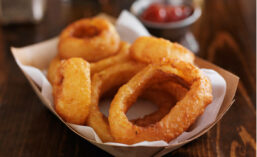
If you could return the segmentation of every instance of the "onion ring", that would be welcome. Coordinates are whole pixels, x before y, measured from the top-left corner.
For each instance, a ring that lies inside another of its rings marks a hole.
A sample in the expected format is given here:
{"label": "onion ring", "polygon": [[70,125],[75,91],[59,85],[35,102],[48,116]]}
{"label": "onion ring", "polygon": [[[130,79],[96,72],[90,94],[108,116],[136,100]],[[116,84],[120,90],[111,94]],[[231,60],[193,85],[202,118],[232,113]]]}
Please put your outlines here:
{"label": "onion ring", "polygon": [[167,81],[157,84],[153,85],[152,88],[155,89],[161,89],[167,92],[174,97],[176,101],[180,101],[186,94],[188,91],[188,89],[178,83],[177,83],[173,81]]}
{"label": "onion ring", "polygon": [[89,116],[87,121],[87,125],[93,128],[102,141],[107,142],[113,141],[113,139],[111,135],[109,127],[108,120],[100,111],[98,106],[99,100],[102,94],[111,89],[125,83],[132,77],[141,69],[145,66],[144,64],[135,62],[134,61],[130,61],[112,66],[100,72],[95,74],[92,78],[91,99],[91,104]]}
{"label": "onion ring", "polygon": [[164,91],[161,89],[156,89],[150,88],[140,95],[141,99],[142,98],[150,101],[158,106],[158,110],[141,118],[133,120],[129,120],[134,124],[140,126],[147,126],[154,123],[158,121],[166,115],[171,108],[175,103],[176,102],[175,98],[165,91]]}
{"label": "onion ring", "polygon": [[55,79],[53,83],[53,90],[55,109],[58,114],[67,122],[77,124],[85,124],[86,120],[88,116],[90,107],[91,99],[91,90],[90,69],[90,65],[84,60],[80,58],[70,58],[72,59],[65,60],[61,62],[56,75]]}
{"label": "onion ring", "polygon": [[107,68],[113,65],[125,62],[130,60],[129,53],[130,44],[127,43],[122,41],[120,44],[120,48],[117,54],[113,56],[106,58],[94,63],[91,63],[91,74],[93,75],[95,73],[102,71],[102,70]]}
{"label": "onion ring", "polygon": [[[140,63],[131,60],[123,63],[116,64],[109,67],[99,72],[94,74],[92,78],[92,85],[91,89],[92,93],[91,98],[91,107],[89,116],[87,121],[87,125],[93,128],[99,137],[105,142],[109,142],[114,141],[110,132],[108,120],[101,112],[98,105],[100,97],[106,92],[115,87],[117,87],[125,83],[132,77],[141,69],[147,65]],[[175,100],[168,94],[158,89],[160,87],[150,87],[148,92],[142,94],[143,98],[147,99],[153,102],[159,106],[159,110],[138,120],[134,120],[135,123],[139,125],[148,125],[163,117],[167,112],[170,107],[175,104]],[[174,87],[175,89],[175,86],[170,86],[171,88]],[[175,93],[174,94],[175,97]]]}
{"label": "onion ring", "polygon": [[[163,140],[168,142],[180,135],[183,132],[193,124],[197,117],[203,113],[205,108],[212,100],[212,88],[210,82],[207,77],[205,77],[199,69],[191,64],[178,60],[174,60],[168,64],[162,65],[155,65],[151,64],[138,73],[126,84],[121,87],[115,96],[111,104],[108,117],[111,133],[117,143],[118,142],[128,144],[132,144],[143,141],[154,141]],[[173,77],[177,77],[186,81],[190,85],[190,89],[182,99],[172,108],[168,114],[159,121],[154,124],[144,127],[133,125],[127,118],[125,114],[131,105],[132,105],[148,83],[155,83],[160,81],[165,81]]]}
{"label": "onion ring", "polygon": [[61,58],[60,60],[59,56],[56,56],[50,63],[49,67],[48,68],[47,77],[50,83],[53,84],[56,77],[57,72],[60,64],[61,64]]}
{"label": "onion ring", "polygon": [[130,53],[132,57],[133,58],[139,61],[147,63],[152,63],[169,62],[170,60],[177,59],[184,60],[182,61],[193,63],[194,61],[194,54],[190,51],[179,44],[170,42],[170,41],[161,38],[151,37],[144,37],[144,36],[136,39],[131,46],[130,50],[131,52]]}
{"label": "onion ring", "polygon": [[176,103],[176,102],[181,100],[185,95],[188,90],[179,84],[172,81],[168,81],[170,82],[165,82],[152,86],[144,91],[142,96],[147,99],[153,102],[159,106],[159,110],[155,112],[145,116],[142,118],[132,121],[135,125],[142,126],[144,127],[157,122],[163,118],[170,110]]}
{"label": "onion ring", "polygon": [[71,24],[63,30],[60,36],[60,39],[58,47],[60,57],[63,59],[67,59],[73,57],[81,57],[85,59],[90,62],[94,62],[107,57],[115,54],[119,47],[120,40],[119,36],[114,27],[110,22],[102,18],[94,18],[90,19],[82,19],[75,22]]}

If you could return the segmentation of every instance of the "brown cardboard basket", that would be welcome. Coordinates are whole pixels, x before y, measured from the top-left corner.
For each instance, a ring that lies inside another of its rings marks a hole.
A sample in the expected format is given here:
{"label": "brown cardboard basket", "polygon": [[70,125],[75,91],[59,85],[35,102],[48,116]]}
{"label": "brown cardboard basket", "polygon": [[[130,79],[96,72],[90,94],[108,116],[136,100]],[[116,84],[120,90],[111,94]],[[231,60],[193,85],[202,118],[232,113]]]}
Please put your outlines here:
{"label": "brown cardboard basket", "polygon": [[[76,131],[66,123],[54,112],[53,108],[49,108],[49,102],[45,99],[41,93],[41,89],[37,85],[23,70],[23,72],[26,77],[36,93],[43,103],[68,127],[74,132],[86,140],[109,153],[115,156],[161,156],[176,149],[189,142],[199,137],[205,133],[209,130],[221,119],[231,106],[234,101],[233,98],[235,94],[239,80],[239,77],[211,63],[196,57],[195,63],[201,68],[205,68],[212,69],[219,73],[223,77],[227,84],[226,93],[222,104],[217,117],[215,121],[202,131],[198,134],[192,138],[181,143],[170,146],[162,147],[164,146],[116,146],[108,144],[102,143],[97,142],[86,137],[85,137]],[[55,55],[57,50],[56,47],[58,40],[55,38],[50,40],[29,46],[22,48],[12,48],[12,53],[18,65],[21,64],[35,67],[41,70],[47,69],[48,65],[44,60],[51,60]],[[50,53],[46,56],[45,53],[51,51],[55,51],[55,53]],[[51,46],[45,46],[49,44],[51,43]],[[100,15],[105,17],[107,15]],[[111,17],[106,17],[109,19]]]}

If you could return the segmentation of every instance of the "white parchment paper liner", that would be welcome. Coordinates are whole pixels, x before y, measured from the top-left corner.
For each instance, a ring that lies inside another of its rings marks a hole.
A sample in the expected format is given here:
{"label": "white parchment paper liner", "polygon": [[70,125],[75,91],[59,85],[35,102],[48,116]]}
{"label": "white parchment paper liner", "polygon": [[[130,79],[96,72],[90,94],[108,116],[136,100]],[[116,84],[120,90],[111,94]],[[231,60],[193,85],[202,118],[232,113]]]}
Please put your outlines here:
{"label": "white parchment paper liner", "polygon": [[[91,127],[72,124],[66,122],[66,125],[74,131],[81,136],[85,138],[94,144],[103,149],[114,155],[120,155],[124,153],[124,150],[117,152],[117,149],[115,150],[110,149],[110,147],[107,148],[103,147],[107,145],[111,146],[128,147],[140,147],[138,146],[148,147],[169,148],[169,151],[173,150],[179,147],[192,139],[209,126],[214,123],[217,119],[217,115],[219,111],[226,93],[226,82],[221,75],[217,72],[213,70],[209,69],[201,69],[204,73],[211,81],[213,89],[213,102],[208,105],[203,115],[200,116],[195,123],[190,129],[189,131],[183,133],[175,139],[168,143],[164,141],[158,141],[150,142],[146,141],[138,143],[133,145],[129,145],[118,143],[110,142],[102,144],[100,139]],[[32,79],[41,90],[40,93],[37,93],[46,106],[57,116],[60,118],[56,113],[53,108],[52,88],[45,75],[49,64],[51,60],[57,53],[57,49],[58,37],[50,40],[33,45],[22,48],[12,48],[13,55],[18,65],[24,73],[26,77],[30,80]],[[132,15],[128,11],[123,11],[118,19],[116,23],[116,28],[120,35],[121,39],[131,43],[139,36],[148,36],[150,35],[143,25]],[[137,107],[143,105],[141,101],[141,105],[135,105],[132,110],[135,114],[143,115],[141,114],[145,114],[144,110]],[[152,155],[162,149],[152,151],[146,150],[149,152],[143,155]],[[137,150],[127,154],[128,155],[138,155],[140,151]],[[36,88],[32,81],[30,82],[34,88]],[[102,112],[107,112],[108,107],[104,107],[107,109]],[[128,115],[129,119],[131,117]]]}

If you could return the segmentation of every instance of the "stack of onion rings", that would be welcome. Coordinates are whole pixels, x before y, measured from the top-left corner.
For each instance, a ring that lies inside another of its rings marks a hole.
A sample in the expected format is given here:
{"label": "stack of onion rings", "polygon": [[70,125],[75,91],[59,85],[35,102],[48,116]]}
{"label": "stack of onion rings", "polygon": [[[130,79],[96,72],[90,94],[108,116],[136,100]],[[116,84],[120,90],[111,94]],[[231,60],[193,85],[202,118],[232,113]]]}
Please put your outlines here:
{"label": "stack of onion rings", "polygon": [[[101,139],[106,142],[109,141],[113,141],[112,135],[111,135],[108,121],[104,115],[100,112],[98,104],[101,96],[104,93],[115,87],[123,85],[142,69],[147,65],[131,60],[115,65],[111,66],[95,74],[92,78],[92,86],[91,93],[92,91],[91,100],[91,106],[90,113],[88,118],[87,125],[92,127],[96,132]],[[142,97],[151,101],[155,103],[159,108],[159,110],[151,114],[146,116],[141,119],[135,120],[134,123],[138,125],[148,125],[163,117],[174,103],[175,102],[171,96],[171,93],[176,99],[176,93],[172,93],[172,91],[163,92],[158,86],[156,87],[150,87],[146,93],[143,93]],[[174,87],[174,91],[181,90],[179,87],[174,85],[170,88]]]}
{"label": "stack of onion rings", "polygon": [[[116,141],[121,143],[132,144],[143,141],[154,141],[163,140],[168,142],[176,137],[189,128],[200,114],[202,114],[205,108],[212,100],[212,89],[209,80],[203,75],[199,69],[191,64],[177,60],[173,60],[170,64],[162,65],[153,65],[151,64],[138,73],[126,84],[121,87],[115,96],[111,104],[108,118],[112,135]],[[177,102],[176,104],[164,118],[152,125],[145,127],[134,125],[128,120],[125,114],[129,108],[140,94],[148,83],[155,83],[159,81],[166,81],[172,77],[177,77],[185,81],[190,84],[190,88],[184,97],[184,98]]]}
{"label": "stack of onion rings", "polygon": [[[212,91],[210,82],[193,63],[194,59],[194,54],[182,46],[160,38],[150,37],[140,37],[131,45],[125,42],[121,41],[118,34],[112,25],[106,20],[98,18],[82,19],[68,26],[61,34],[58,49],[58,55],[51,61],[48,72],[48,78],[53,86],[53,93],[56,112],[67,122],[91,126],[103,142],[118,142],[128,144],[132,144],[143,141],[148,141],[163,140],[168,142],[178,136],[189,127],[204,110],[207,105],[212,101]],[[138,97],[151,101],[158,106],[158,110],[141,118],[135,119],[129,121],[125,114]],[[118,88],[118,91],[113,98],[110,108],[108,117],[104,116],[99,109],[99,103],[102,95]],[[77,58],[72,57],[81,57],[81,59]]]}

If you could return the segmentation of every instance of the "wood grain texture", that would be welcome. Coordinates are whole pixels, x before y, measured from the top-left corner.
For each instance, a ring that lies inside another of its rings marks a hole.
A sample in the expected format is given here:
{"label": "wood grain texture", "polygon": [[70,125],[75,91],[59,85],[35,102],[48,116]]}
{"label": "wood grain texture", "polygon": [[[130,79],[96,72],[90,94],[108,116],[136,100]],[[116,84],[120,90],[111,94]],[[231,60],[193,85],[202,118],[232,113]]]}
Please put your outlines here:
{"label": "wood grain texture", "polygon": [[[110,156],[109,154],[96,147],[73,133],[66,127],[52,114],[45,108],[37,97],[17,66],[9,50],[10,46],[23,46],[45,40],[59,34],[62,29],[69,23],[80,18],[93,16],[101,12],[105,12],[113,16],[117,17],[122,9],[128,9],[134,0],[100,0],[96,1],[92,0],[82,1],[75,0],[71,2],[64,2],[60,0],[49,0],[47,4],[47,10],[46,15],[42,23],[35,25],[28,24],[20,25],[4,26],[0,27],[0,125],[0,156],[92,156]],[[207,133],[194,141],[165,156],[225,157],[230,156],[255,156],[256,150],[256,62],[255,27],[256,29],[256,1],[236,0],[209,0],[204,2],[204,8],[202,16],[192,28],[194,34],[200,45],[200,50],[198,55],[234,73],[240,77],[240,81],[234,104],[219,123]]]}

